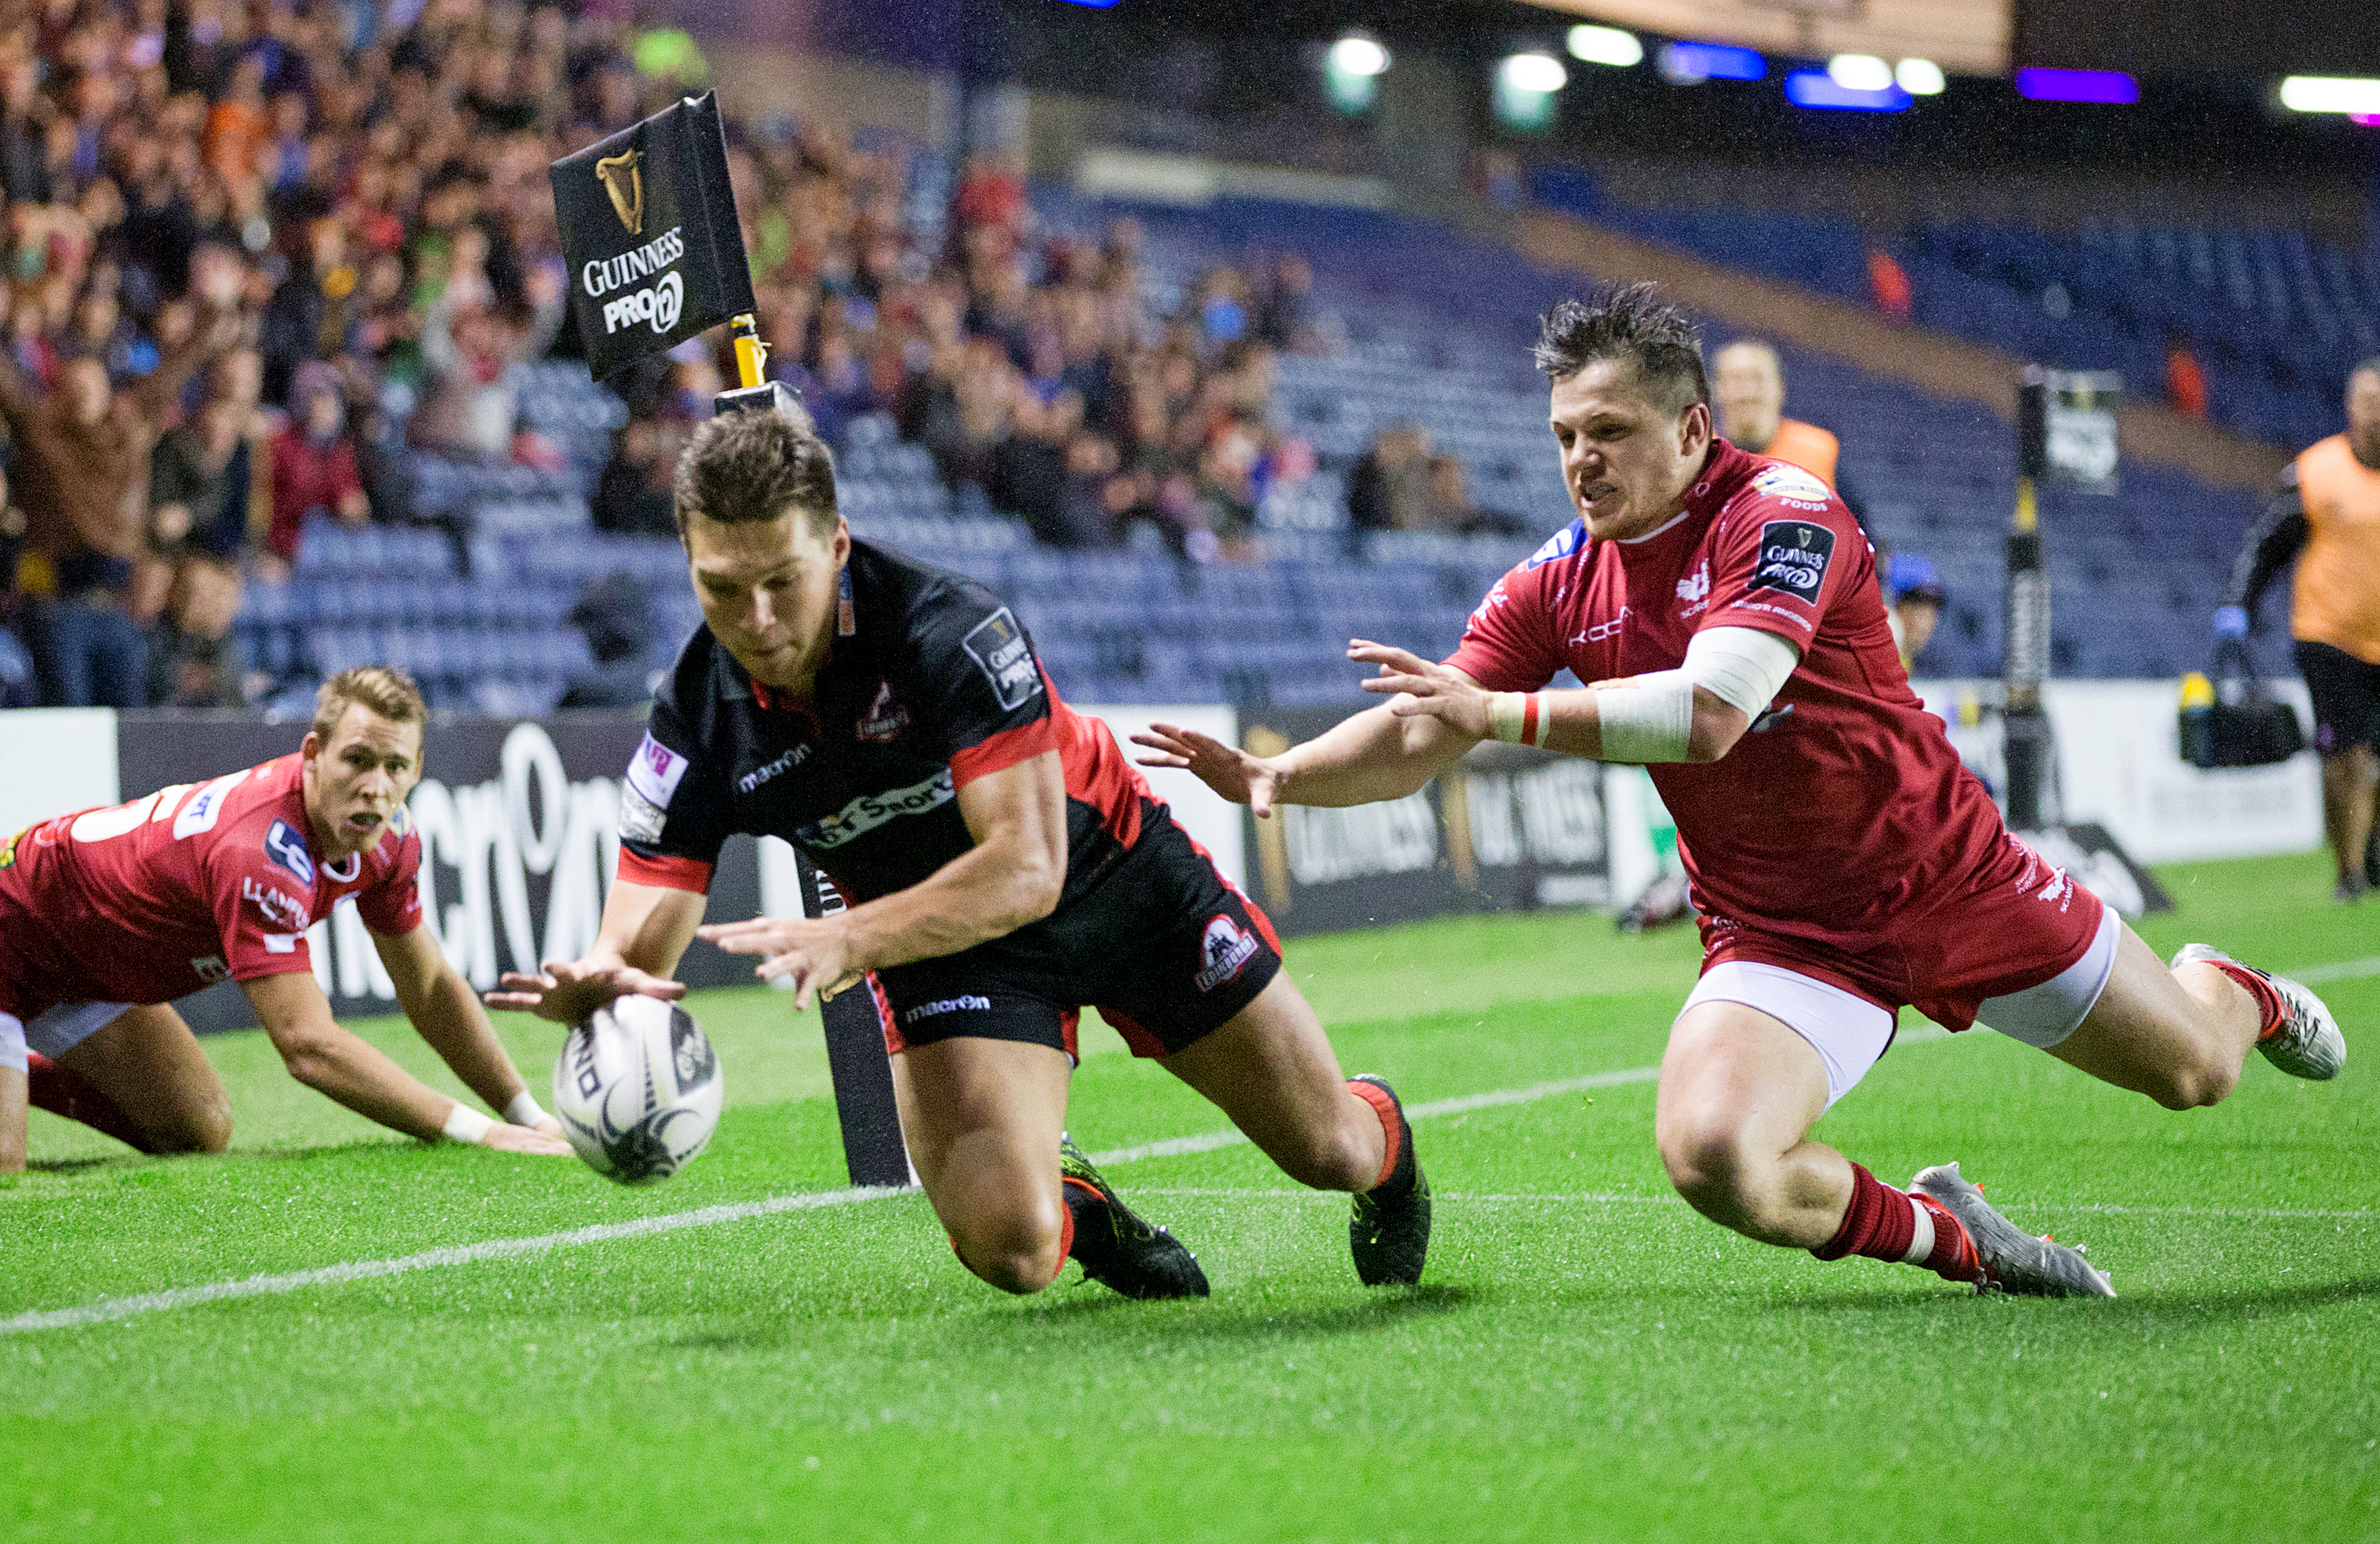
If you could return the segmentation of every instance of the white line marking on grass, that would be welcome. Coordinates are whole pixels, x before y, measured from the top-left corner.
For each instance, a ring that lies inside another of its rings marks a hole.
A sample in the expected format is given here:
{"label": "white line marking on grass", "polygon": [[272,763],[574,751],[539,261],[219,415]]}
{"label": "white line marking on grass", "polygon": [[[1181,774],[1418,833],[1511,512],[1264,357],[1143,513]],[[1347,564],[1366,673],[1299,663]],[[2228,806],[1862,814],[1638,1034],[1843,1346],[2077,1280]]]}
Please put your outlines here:
{"label": "white line marking on grass", "polygon": [[2290,979],[2308,984],[2364,978],[2380,975],[2380,955],[2350,961],[2313,966],[2282,973]]}
{"label": "white line marking on grass", "polygon": [[[1405,1112],[1410,1121],[1465,1113],[1475,1110],[1525,1103],[1594,1088],[1655,1081],[1658,1074],[1657,1066],[1620,1070],[1407,1106]],[[1125,1164],[1153,1159],[1207,1152],[1247,1143],[1250,1138],[1234,1129],[1156,1141],[1093,1155],[1093,1163],[1103,1166]]]}
{"label": "white line marking on grass", "polygon": [[395,1275],[409,1271],[536,1254],[560,1247],[703,1227],[791,1211],[825,1209],[891,1197],[904,1192],[887,1186],[785,1196],[584,1227],[542,1235],[494,1240],[435,1249],[404,1257],[340,1264],[302,1271],[254,1276],[95,1302],[65,1309],[28,1312],[0,1321],[0,1335],[83,1326],[219,1301],[292,1293],[310,1287]]}

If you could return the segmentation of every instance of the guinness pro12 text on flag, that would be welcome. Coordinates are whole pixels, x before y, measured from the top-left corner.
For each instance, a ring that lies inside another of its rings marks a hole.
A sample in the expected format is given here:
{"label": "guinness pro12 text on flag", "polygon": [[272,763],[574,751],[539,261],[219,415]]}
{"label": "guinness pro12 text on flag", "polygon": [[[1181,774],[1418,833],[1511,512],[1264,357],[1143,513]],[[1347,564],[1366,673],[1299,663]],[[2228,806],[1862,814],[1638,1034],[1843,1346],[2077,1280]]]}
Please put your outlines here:
{"label": "guinness pro12 text on flag", "polygon": [[562,245],[569,266],[568,297],[592,375],[602,379],[643,355],[663,349],[754,309],[755,300],[728,174],[722,123],[714,92],[682,102],[550,166]]}

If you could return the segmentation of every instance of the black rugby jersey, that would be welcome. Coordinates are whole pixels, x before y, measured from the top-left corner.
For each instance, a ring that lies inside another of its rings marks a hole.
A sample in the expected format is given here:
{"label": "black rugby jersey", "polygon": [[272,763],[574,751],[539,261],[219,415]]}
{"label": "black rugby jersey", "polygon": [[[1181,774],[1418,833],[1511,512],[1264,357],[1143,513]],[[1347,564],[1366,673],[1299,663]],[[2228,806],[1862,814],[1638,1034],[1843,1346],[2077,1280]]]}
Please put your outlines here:
{"label": "black rugby jersey", "polygon": [[1052,749],[1061,752],[1068,798],[1068,869],[1060,914],[1138,837],[1146,807],[1162,810],[1103,723],[1077,715],[1061,700],[1013,611],[983,585],[870,543],[854,540],[835,635],[808,709],[788,703],[755,683],[703,625],[695,631],[657,693],[648,729],[622,784],[620,880],[705,893],[721,844],[733,833],[782,836],[857,904],[916,884],[974,846],[955,797],[965,784]]}

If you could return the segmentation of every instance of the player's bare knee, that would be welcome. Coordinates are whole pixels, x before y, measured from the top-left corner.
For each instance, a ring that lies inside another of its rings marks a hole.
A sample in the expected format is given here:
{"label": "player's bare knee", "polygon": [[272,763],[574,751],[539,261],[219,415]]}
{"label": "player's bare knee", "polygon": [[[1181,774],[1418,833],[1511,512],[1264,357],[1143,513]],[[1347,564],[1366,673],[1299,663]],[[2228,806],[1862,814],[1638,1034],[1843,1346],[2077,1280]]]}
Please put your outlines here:
{"label": "player's bare knee", "polygon": [[2240,1069],[2217,1054],[2203,1053],[2192,1056],[2164,1069],[2146,1092],[2165,1108],[2179,1111],[2213,1105],[2227,1098],[2238,1085]]}
{"label": "player's bare knee", "polygon": [[160,1151],[188,1153],[218,1154],[227,1150],[232,1134],[232,1115],[227,1100],[218,1093],[195,1100],[167,1130],[153,1134]]}
{"label": "player's bare knee", "polygon": [[1000,1290],[1019,1295],[1036,1294],[1050,1284],[1061,1268],[1062,1226],[1055,1217],[1043,1218],[1023,1211],[985,1219],[963,1232],[953,1230],[953,1241],[960,1258],[976,1276]]}
{"label": "player's bare knee", "polygon": [[1657,1145],[1669,1177],[1682,1197],[1707,1214],[1716,1207],[1732,1213],[1743,1210],[1755,1179],[1754,1165],[1746,1156],[1736,1123],[1722,1116],[1693,1113],[1667,1117],[1657,1124]]}

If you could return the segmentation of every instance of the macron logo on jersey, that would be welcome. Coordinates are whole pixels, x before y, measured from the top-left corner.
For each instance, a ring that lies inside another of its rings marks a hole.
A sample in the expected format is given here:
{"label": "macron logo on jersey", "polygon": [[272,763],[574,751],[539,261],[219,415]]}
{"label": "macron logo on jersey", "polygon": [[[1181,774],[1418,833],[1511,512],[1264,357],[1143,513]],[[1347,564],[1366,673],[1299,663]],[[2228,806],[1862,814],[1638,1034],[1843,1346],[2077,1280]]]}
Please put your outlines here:
{"label": "macron logo on jersey", "polygon": [[1577,551],[1586,539],[1582,517],[1574,519],[1567,526],[1548,539],[1524,565],[1524,569],[1533,569],[1547,563],[1569,556]]}
{"label": "macron logo on jersey", "polygon": [[274,863],[285,869],[304,884],[310,886],[313,881],[314,867],[305,839],[280,819],[273,821],[264,840],[264,850]]}

